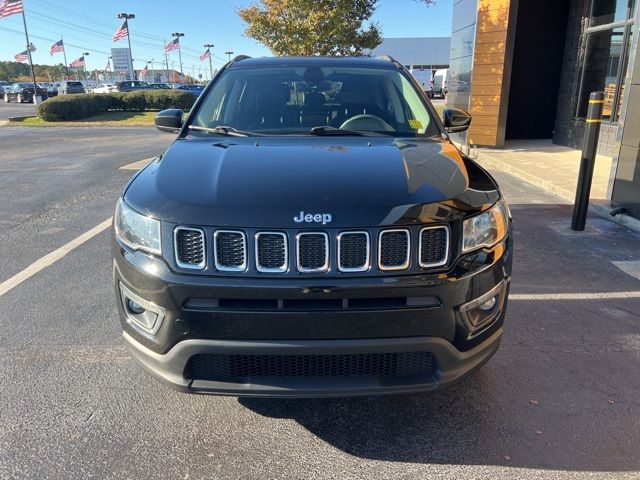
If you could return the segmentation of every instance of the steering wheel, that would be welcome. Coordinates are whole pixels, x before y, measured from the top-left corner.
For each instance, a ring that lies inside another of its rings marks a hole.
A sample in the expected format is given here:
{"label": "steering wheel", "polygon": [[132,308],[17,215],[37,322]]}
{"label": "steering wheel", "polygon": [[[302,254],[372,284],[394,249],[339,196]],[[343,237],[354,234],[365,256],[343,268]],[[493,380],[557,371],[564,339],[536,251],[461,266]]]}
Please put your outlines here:
{"label": "steering wheel", "polygon": [[390,125],[378,116],[367,114],[359,114],[348,119],[339,127],[340,129],[351,130],[359,130],[382,131],[392,132],[396,130]]}

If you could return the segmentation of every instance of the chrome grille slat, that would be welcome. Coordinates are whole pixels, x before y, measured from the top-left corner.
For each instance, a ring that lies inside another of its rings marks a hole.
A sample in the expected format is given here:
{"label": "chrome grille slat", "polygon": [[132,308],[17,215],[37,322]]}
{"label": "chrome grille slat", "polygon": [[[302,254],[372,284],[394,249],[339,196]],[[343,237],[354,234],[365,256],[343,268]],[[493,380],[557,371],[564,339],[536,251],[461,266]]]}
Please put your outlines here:
{"label": "chrome grille slat", "polygon": [[257,232],[255,238],[256,269],[261,272],[272,273],[280,273],[285,272],[288,268],[288,247],[287,234],[280,232]]}
{"label": "chrome grille slat", "polygon": [[174,249],[176,262],[179,267],[187,269],[204,269],[206,263],[205,240],[205,233],[203,229],[188,227],[177,227],[174,231]]}
{"label": "chrome grille slat", "polygon": [[247,267],[247,255],[246,236],[244,232],[235,230],[217,230],[214,234],[214,256],[216,269],[223,271],[244,271]]}
{"label": "chrome grille slat", "polygon": [[297,235],[296,249],[297,261],[297,270],[303,273],[324,272],[329,269],[329,239],[327,234],[323,232],[305,232]]}
{"label": "chrome grille slat", "polygon": [[408,268],[410,261],[410,235],[408,229],[392,229],[381,231],[379,235],[378,254],[378,265],[381,270],[402,270]]}
{"label": "chrome grille slat", "polygon": [[436,226],[434,227],[426,227],[420,230],[419,243],[419,263],[422,268],[428,268],[442,266],[446,264],[448,260],[449,250],[449,229],[445,226]]}
{"label": "chrome grille slat", "polygon": [[338,235],[337,244],[338,269],[343,272],[359,272],[368,270],[370,266],[370,248],[369,233],[365,231],[355,231],[351,232],[343,232]]}

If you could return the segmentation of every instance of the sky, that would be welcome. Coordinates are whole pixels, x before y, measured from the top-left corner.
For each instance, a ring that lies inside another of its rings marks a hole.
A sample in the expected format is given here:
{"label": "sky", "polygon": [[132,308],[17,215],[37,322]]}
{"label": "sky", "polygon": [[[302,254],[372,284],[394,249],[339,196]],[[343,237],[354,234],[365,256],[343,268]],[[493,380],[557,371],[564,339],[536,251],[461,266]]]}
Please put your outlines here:
{"label": "sky", "polygon": [[[271,55],[267,48],[244,35],[244,24],[236,14],[236,9],[254,2],[250,0],[204,0],[195,2],[162,0],[24,0],[25,9],[30,40],[36,47],[33,58],[36,64],[51,64],[64,63],[62,52],[50,57],[49,47],[64,36],[68,64],[85,52],[90,54],[85,58],[88,70],[105,68],[111,48],[126,48],[126,38],[114,43],[111,38],[122,22],[115,17],[121,12],[132,13],[137,17],[129,22],[135,68],[142,68],[145,62],[153,60],[155,69],[160,69],[163,58],[163,41],[170,41],[172,31],[186,34],[181,39],[184,73],[198,72],[198,67],[202,67],[204,73],[209,64],[198,59],[206,43],[214,44],[213,55],[214,68],[221,66],[227,58],[226,51],[253,56]],[[450,36],[453,0],[437,0],[436,6],[426,7],[423,3],[412,0],[381,0],[372,20],[380,23],[384,37]],[[13,56],[26,48],[21,14],[0,19],[0,60],[13,60]],[[178,70],[178,53],[169,52],[169,60]]]}

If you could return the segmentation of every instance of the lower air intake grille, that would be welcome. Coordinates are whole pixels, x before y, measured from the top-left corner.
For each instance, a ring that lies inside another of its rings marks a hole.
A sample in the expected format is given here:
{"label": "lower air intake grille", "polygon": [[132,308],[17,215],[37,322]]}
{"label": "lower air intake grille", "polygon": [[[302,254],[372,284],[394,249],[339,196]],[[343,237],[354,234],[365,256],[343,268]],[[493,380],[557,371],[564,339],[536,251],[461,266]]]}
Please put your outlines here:
{"label": "lower air intake grille", "polygon": [[286,235],[282,233],[275,232],[271,233],[258,233],[256,236],[256,257],[257,269],[262,272],[282,272],[287,270],[287,266],[288,260]]}
{"label": "lower air intake grille", "polygon": [[447,261],[448,251],[448,229],[445,227],[430,227],[423,229],[420,233],[420,266],[425,267],[432,267],[444,265]]}
{"label": "lower air intake grille", "polygon": [[390,353],[309,355],[249,355],[197,354],[189,360],[185,373],[186,377],[195,380],[217,380],[232,377],[336,377],[369,376],[397,377],[432,374],[435,369],[435,360],[431,352],[392,352]]}
{"label": "lower air intake grille", "polygon": [[408,230],[388,230],[380,233],[379,250],[379,267],[384,270],[398,270],[407,268],[409,264],[409,234]]}
{"label": "lower air intake grille", "polygon": [[235,231],[228,231],[220,230],[215,232],[215,262],[217,270],[228,271],[242,271],[246,269],[246,240],[243,232]]}
{"label": "lower air intake grille", "polygon": [[181,267],[200,269],[204,268],[205,262],[204,231],[197,229],[178,227],[175,231],[174,244],[177,264]]}
{"label": "lower air intake grille", "polygon": [[297,252],[298,256],[298,270],[302,272],[320,272],[328,270],[328,236],[324,233],[302,233],[298,235],[298,248]]}
{"label": "lower air intake grille", "polygon": [[369,265],[369,237],[367,232],[348,232],[340,234],[338,241],[339,243],[339,269],[346,272],[355,271],[363,271],[367,269]]}

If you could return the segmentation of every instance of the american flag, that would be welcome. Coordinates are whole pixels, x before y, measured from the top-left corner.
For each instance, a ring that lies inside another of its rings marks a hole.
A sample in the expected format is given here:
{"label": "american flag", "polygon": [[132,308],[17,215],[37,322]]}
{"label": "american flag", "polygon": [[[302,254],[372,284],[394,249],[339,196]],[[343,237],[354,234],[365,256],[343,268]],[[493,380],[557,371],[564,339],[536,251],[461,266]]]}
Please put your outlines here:
{"label": "american flag", "polygon": [[14,59],[18,62],[23,62],[27,60],[28,58],[28,51],[24,50],[26,51],[19,53],[14,56]]}
{"label": "american flag", "polygon": [[113,41],[115,42],[119,40],[128,36],[128,28],[127,21],[125,21],[121,27],[116,31],[113,37]]}
{"label": "american flag", "polygon": [[22,0],[0,0],[0,18],[9,16],[14,14],[23,13],[23,4]]}
{"label": "american flag", "polygon": [[53,44],[50,49],[50,54],[51,56],[56,53],[65,51],[64,50],[64,46],[62,38],[61,40]]}
{"label": "american flag", "polygon": [[179,48],[179,36],[172,41],[168,43],[164,46],[164,51],[167,52],[174,50]]}
{"label": "american flag", "polygon": [[148,73],[148,70],[146,66],[140,71],[139,77],[142,78],[146,77]]}
{"label": "american flag", "polygon": [[85,63],[84,56],[81,57],[73,61],[70,65],[72,68],[85,67],[86,64]]}
{"label": "american flag", "polygon": [[204,53],[200,55],[199,59],[201,60],[199,61],[203,61],[212,57],[211,56],[210,50],[208,47],[207,49]]}

